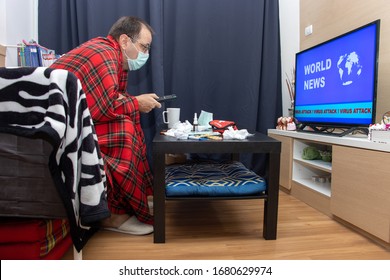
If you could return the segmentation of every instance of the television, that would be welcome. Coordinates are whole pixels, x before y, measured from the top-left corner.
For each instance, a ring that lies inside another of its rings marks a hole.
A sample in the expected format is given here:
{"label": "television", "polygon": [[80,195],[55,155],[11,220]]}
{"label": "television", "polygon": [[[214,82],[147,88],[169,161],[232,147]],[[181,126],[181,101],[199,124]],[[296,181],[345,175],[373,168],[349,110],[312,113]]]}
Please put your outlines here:
{"label": "television", "polygon": [[297,53],[295,63],[295,84],[294,117],[299,127],[298,131],[325,133],[338,136],[343,136],[358,130],[367,134],[369,125],[375,123],[376,97],[377,84],[380,19]]}

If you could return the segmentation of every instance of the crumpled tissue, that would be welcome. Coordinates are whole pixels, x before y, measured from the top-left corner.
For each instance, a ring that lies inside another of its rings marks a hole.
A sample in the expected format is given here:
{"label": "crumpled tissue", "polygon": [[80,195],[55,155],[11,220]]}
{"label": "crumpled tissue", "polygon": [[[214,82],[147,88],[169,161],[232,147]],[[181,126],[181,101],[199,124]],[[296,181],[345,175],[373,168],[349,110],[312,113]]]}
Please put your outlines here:
{"label": "crumpled tissue", "polygon": [[223,139],[227,139],[228,140],[232,139],[243,140],[247,138],[248,136],[252,136],[255,134],[250,134],[247,130],[247,129],[234,130],[232,127],[228,127],[228,129],[224,131],[223,135]]}
{"label": "crumpled tissue", "polygon": [[193,126],[187,119],[185,122],[178,122],[173,125],[173,127],[165,132],[165,135],[174,137],[178,139],[187,139],[189,135],[192,130]]}

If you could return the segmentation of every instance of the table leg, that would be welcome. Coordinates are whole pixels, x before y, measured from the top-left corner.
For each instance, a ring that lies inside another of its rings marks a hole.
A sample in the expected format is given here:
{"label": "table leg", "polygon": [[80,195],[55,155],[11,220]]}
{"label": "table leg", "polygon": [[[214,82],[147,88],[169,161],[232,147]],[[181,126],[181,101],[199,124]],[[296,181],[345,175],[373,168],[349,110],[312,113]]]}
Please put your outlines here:
{"label": "table leg", "polygon": [[165,154],[157,153],[153,152],[154,170],[154,193],[153,197],[154,211],[154,243],[165,243]]}
{"label": "table leg", "polygon": [[270,153],[268,160],[268,190],[267,199],[265,200],[264,209],[263,237],[267,240],[275,240],[277,235],[278,206],[279,196],[279,182],[280,160],[280,153]]}

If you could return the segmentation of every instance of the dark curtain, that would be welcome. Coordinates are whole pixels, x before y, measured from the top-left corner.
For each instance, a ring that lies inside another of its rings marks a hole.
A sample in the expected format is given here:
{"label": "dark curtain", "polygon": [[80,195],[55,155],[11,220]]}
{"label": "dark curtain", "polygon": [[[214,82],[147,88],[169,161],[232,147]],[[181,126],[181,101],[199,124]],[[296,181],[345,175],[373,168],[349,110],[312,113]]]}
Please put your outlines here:
{"label": "dark curtain", "polygon": [[[39,44],[55,49],[58,53],[62,53],[95,36],[106,36],[110,27],[120,16],[127,15],[139,16],[149,22],[155,30],[152,46],[150,62],[139,71],[130,73],[128,91],[134,95],[147,92],[155,92],[159,95],[176,94],[178,99],[165,103],[165,107],[181,107],[181,121],[192,120],[194,113],[202,110],[214,113],[214,119],[235,120],[239,129],[246,128],[251,132],[258,131],[266,134],[267,129],[275,127],[277,117],[282,114],[279,24],[279,12],[278,1],[270,0],[114,0],[39,0]],[[162,108],[151,114],[142,116],[142,122],[149,149],[152,138],[156,131],[156,126],[161,124]],[[262,169],[264,159],[248,155],[243,163],[257,169]]]}

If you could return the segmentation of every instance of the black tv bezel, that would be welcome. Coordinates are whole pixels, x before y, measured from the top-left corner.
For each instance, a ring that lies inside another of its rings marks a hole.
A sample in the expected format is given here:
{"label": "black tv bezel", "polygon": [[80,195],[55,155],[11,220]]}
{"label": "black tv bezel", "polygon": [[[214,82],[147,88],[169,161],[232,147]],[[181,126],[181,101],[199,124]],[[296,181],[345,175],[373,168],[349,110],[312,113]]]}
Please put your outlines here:
{"label": "black tv bezel", "polygon": [[[380,18],[371,22],[339,35],[330,39],[315,45],[311,47],[296,53],[295,58],[295,78],[296,76],[297,66],[297,62],[298,56],[304,53],[314,49],[322,46],[338,39],[360,30],[372,25],[376,25],[376,44],[375,57],[373,95],[374,95],[372,100],[373,106],[372,114],[371,119],[371,123],[375,123],[376,117],[377,90],[378,73],[379,55],[380,33]],[[319,132],[328,131],[328,129],[335,129],[342,128],[340,129],[363,128],[368,128],[370,124],[352,123],[344,123],[336,122],[336,123],[328,121],[321,122],[309,121],[299,121],[295,116],[295,111],[296,103],[294,103],[294,110],[293,117],[300,125],[302,129],[297,131],[301,131],[306,127],[310,127],[314,129],[314,132]],[[297,85],[295,82],[295,94],[297,93],[296,89]]]}

